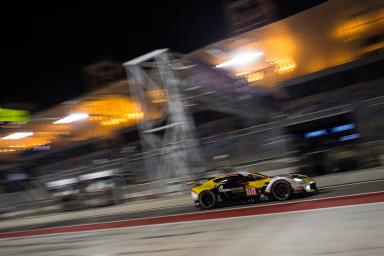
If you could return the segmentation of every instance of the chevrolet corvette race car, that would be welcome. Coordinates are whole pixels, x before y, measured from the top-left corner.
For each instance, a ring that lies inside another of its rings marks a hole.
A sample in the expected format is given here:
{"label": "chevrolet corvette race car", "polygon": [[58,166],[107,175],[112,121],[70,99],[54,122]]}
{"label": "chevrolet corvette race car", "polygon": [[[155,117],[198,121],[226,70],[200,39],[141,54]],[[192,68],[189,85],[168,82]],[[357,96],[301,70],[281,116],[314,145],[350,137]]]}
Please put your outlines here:
{"label": "chevrolet corvette race car", "polygon": [[293,174],[271,177],[263,175],[259,173],[251,173],[237,172],[210,179],[202,184],[192,188],[191,195],[196,205],[206,209],[214,208],[218,203],[229,203],[242,201],[247,202],[253,202],[263,200],[288,200],[293,194],[302,193],[316,193],[317,189],[315,181],[311,178],[300,174]]}

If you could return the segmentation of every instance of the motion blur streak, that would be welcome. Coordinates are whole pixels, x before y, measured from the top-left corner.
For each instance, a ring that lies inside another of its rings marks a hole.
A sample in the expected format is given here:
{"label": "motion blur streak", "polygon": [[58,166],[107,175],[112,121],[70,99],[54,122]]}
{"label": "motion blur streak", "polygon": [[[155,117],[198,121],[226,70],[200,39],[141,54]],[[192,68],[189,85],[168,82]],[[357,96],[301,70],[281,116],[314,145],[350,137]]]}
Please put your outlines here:
{"label": "motion blur streak", "polygon": [[319,211],[309,211],[286,214],[253,216],[246,218],[229,219],[221,221],[189,222],[185,223],[150,226],[128,229],[109,230],[96,233],[90,232],[86,233],[70,234],[2,240],[0,248],[3,255],[19,255],[38,256],[53,255],[59,256],[70,255],[106,255],[110,256],[125,255],[165,255],[169,256],[178,255],[237,255],[246,253],[250,255],[272,255],[276,256],[337,254],[350,256],[363,255],[383,255],[384,249],[382,242],[384,221],[383,215],[384,209],[384,204],[373,204],[327,209]]}
{"label": "motion blur streak", "polygon": [[76,232],[96,230],[119,228],[140,226],[171,223],[227,218],[246,216],[298,211],[314,209],[362,204],[384,202],[384,192],[373,193],[363,194],[341,197],[327,198],[316,200],[296,202],[276,204],[226,210],[209,211],[178,215],[172,215],[152,218],[107,222],[81,225],[67,226],[31,230],[5,233],[0,233],[0,238],[10,238],[41,235]]}

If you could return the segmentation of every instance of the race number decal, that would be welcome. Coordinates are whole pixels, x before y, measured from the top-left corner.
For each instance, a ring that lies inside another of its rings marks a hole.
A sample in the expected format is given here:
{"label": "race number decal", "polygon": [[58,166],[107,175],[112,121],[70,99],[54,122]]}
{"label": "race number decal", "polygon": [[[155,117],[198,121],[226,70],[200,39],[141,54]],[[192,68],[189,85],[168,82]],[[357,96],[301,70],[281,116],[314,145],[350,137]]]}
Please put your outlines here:
{"label": "race number decal", "polygon": [[256,188],[246,188],[246,196],[256,196],[257,194]]}

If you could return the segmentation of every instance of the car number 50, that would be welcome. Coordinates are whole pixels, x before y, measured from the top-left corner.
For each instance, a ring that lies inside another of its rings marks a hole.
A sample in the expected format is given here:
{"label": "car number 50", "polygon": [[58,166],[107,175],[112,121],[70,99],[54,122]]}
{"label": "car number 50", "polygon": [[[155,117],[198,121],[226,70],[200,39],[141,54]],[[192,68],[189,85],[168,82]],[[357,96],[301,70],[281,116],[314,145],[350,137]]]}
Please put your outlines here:
{"label": "car number 50", "polygon": [[257,192],[255,188],[247,188],[246,191],[246,195],[249,196],[253,196],[257,195]]}

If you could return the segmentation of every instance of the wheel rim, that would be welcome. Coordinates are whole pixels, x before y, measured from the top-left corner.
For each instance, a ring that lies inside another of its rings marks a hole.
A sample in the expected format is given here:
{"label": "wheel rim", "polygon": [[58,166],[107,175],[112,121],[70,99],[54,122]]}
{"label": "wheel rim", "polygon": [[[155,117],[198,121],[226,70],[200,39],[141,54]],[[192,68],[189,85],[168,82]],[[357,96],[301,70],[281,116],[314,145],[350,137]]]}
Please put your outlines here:
{"label": "wheel rim", "polygon": [[213,206],[215,202],[215,200],[212,195],[208,193],[204,193],[203,195],[202,193],[201,200],[201,204],[205,207],[209,208]]}
{"label": "wheel rim", "polygon": [[286,198],[288,197],[290,193],[290,189],[288,184],[281,182],[280,182],[276,184],[274,190],[276,198],[277,197],[281,199]]}

